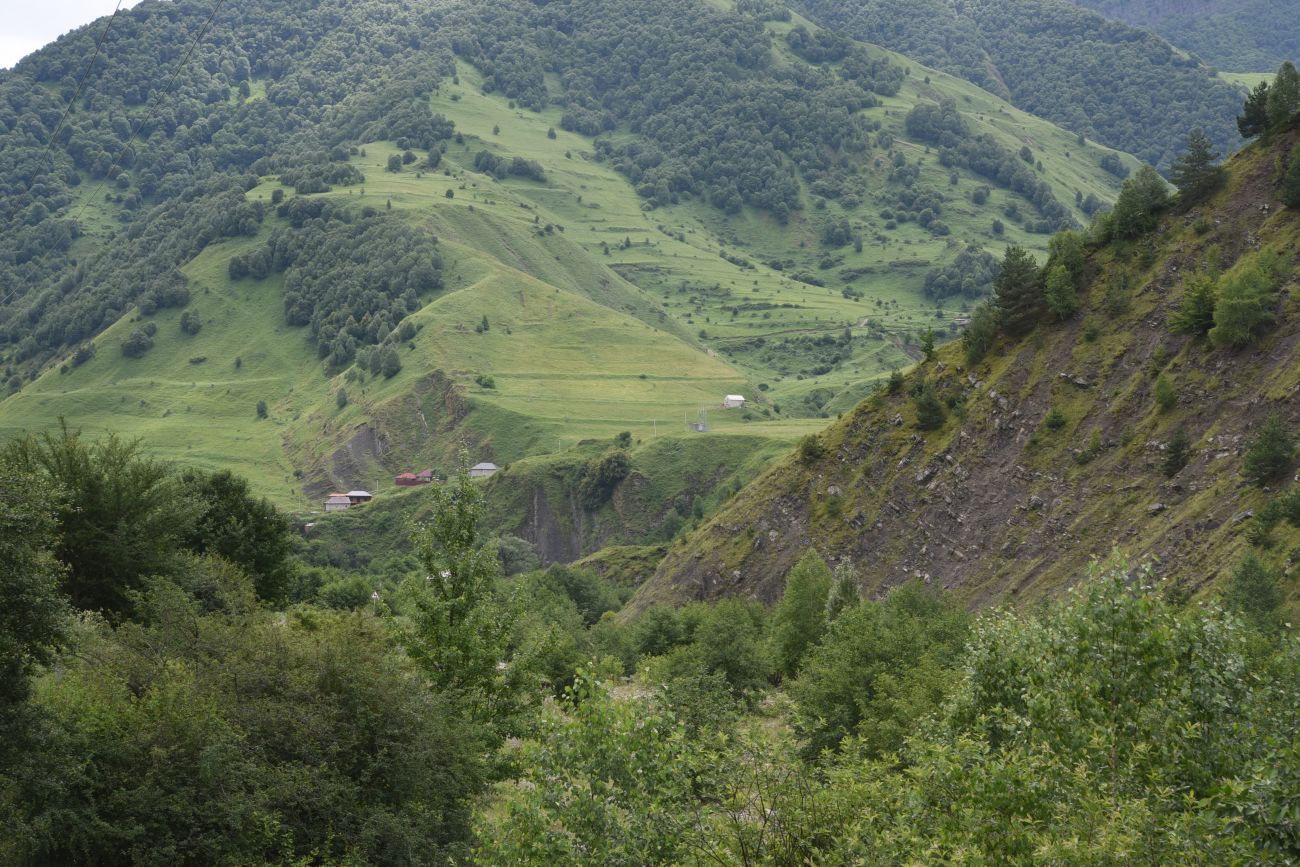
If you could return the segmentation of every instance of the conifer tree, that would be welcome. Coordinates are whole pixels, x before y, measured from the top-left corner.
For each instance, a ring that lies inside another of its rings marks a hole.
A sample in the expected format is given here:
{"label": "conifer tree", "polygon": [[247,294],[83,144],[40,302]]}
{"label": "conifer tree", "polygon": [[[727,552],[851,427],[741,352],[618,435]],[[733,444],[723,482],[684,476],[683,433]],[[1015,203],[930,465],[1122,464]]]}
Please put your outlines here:
{"label": "conifer tree", "polygon": [[1245,455],[1243,466],[1244,473],[1253,483],[1261,487],[1282,477],[1292,468],[1295,450],[1295,442],[1280,414],[1275,412],[1269,415]]}
{"label": "conifer tree", "polygon": [[1286,172],[1283,178],[1280,194],[1282,201],[1290,208],[1300,208],[1300,143],[1292,151],[1289,157]]}
{"label": "conifer tree", "polygon": [[1170,179],[1179,190],[1179,202],[1185,206],[1194,204],[1209,196],[1221,185],[1224,175],[1223,168],[1215,163],[1221,155],[1213,149],[1213,145],[1202,129],[1197,128],[1190,133],[1185,151],[1171,167]]}
{"label": "conifer tree", "polygon": [[991,347],[996,336],[997,318],[995,310],[987,301],[979,305],[974,311],[966,331],[963,335],[963,347],[967,365],[973,365],[982,360]]}
{"label": "conifer tree", "polygon": [[1161,463],[1162,473],[1167,477],[1172,478],[1185,467],[1190,458],[1190,439],[1185,429],[1181,426],[1176,429],[1167,445]]}
{"label": "conifer tree", "polygon": [[1041,317],[1044,305],[1040,283],[1040,275],[1038,266],[1030,253],[1018,245],[1009,245],[1005,252],[999,275],[994,285],[994,302],[1002,329],[1012,336],[1018,336],[1026,333],[1034,327]]}
{"label": "conifer tree", "polygon": [[1216,281],[1211,274],[1203,272],[1188,277],[1182,301],[1178,309],[1170,317],[1170,327],[1176,332],[1199,336],[1205,336],[1215,324]]}
{"label": "conifer tree", "polygon": [[932,383],[927,381],[921,384],[914,397],[914,401],[917,418],[917,427],[922,430],[936,430],[942,426],[946,418],[946,410]]}
{"label": "conifer tree", "polygon": [[1242,138],[1252,138],[1260,135],[1267,129],[1268,119],[1269,84],[1261,80],[1250,93],[1243,108],[1243,113],[1237,117],[1237,125]]}
{"label": "conifer tree", "polygon": [[820,641],[826,629],[827,602],[832,583],[832,574],[821,556],[813,549],[808,550],[789,573],[783,597],[773,612],[772,637],[774,660],[779,671],[787,677],[794,676],[809,648]]}
{"label": "conifer tree", "polygon": [[1119,239],[1130,239],[1138,237],[1154,229],[1157,221],[1157,214],[1168,202],[1167,184],[1151,166],[1145,165],[1132,177],[1125,181],[1112,213],[1113,236]]}
{"label": "conifer tree", "polygon": [[1221,348],[1240,349],[1250,344],[1256,333],[1274,319],[1271,308],[1273,299],[1267,277],[1259,267],[1248,267],[1237,271],[1231,272],[1221,280],[1214,308],[1214,326],[1209,332],[1209,338],[1215,346]]}
{"label": "conifer tree", "polygon": [[1044,296],[1048,307],[1061,321],[1070,318],[1078,310],[1079,301],[1073,280],[1064,265],[1056,264],[1048,269],[1044,285]]}
{"label": "conifer tree", "polygon": [[1267,120],[1270,127],[1285,123],[1300,110],[1300,74],[1292,62],[1288,61],[1283,63],[1268,90],[1267,109]]}
{"label": "conifer tree", "polygon": [[1232,574],[1224,600],[1228,608],[1237,611],[1258,627],[1267,628],[1276,622],[1276,614],[1284,599],[1279,587],[1276,575],[1264,566],[1253,553],[1247,555]]}

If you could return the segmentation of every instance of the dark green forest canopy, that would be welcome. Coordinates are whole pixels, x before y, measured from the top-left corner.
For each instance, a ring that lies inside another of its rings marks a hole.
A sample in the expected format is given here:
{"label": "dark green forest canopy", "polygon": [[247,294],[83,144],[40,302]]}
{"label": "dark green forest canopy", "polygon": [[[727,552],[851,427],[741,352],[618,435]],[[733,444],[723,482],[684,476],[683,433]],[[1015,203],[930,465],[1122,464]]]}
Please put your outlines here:
{"label": "dark green forest canopy", "polygon": [[1233,86],[1217,78],[1195,58],[1185,56],[1156,35],[1105,19],[1062,0],[974,0],[959,4],[949,0],[806,0],[797,6],[818,21],[854,37],[908,54],[920,61],[964,77],[1061,126],[1137,156],[1163,169],[1178,155],[1186,130],[1199,125],[1225,152],[1237,143],[1231,123],[1241,97]]}
{"label": "dark green forest canopy", "polygon": [[[655,204],[699,194],[728,212],[750,203],[784,215],[801,205],[801,180],[829,199],[856,189],[845,154],[862,147],[869,124],[856,113],[899,88],[904,71],[842,39],[792,39],[790,50],[827,66],[777,64],[761,10],[746,15],[687,0],[646,6],[618,0],[583,0],[539,6],[512,0],[472,5],[451,1],[414,8],[388,0],[322,3],[307,13],[291,5],[263,0],[223,7],[205,33],[207,5],[143,2],[114,21],[63,125],[59,123],[105,22],[77,29],[0,76],[0,218],[0,346],[7,345],[9,387],[64,347],[88,340],[143,300],[150,311],[190,301],[180,267],[214,240],[256,234],[264,215],[260,205],[241,201],[258,177],[275,175],[302,195],[364,181],[346,162],[349,144],[382,139],[427,151],[432,168],[453,125],[428,110],[426,98],[453,70],[457,54],[483,67],[488,86],[534,109],[555,101],[564,106],[562,126],[595,136],[618,126],[638,136],[618,146],[599,140],[597,148]],[[203,32],[191,60],[180,64],[194,36]],[[543,81],[547,72],[561,78],[556,94]],[[98,242],[75,245],[88,226]]]}
{"label": "dark green forest canopy", "polygon": [[[758,17],[714,9],[689,0],[645,4],[616,0],[565,0],[539,5],[519,0],[496,0],[482,5],[470,23],[452,37],[456,52],[484,70],[487,87],[534,109],[560,103],[563,128],[594,136],[625,126],[640,135],[641,141],[620,146],[597,142],[642,195],[664,204],[683,192],[702,194],[730,213],[749,203],[781,213],[800,207],[798,168],[809,182],[835,177],[834,191],[843,184],[841,151],[860,149],[864,125],[855,112],[877,103],[874,94],[894,94],[902,82],[903,70],[842,40],[828,49],[795,40],[791,47],[810,61],[839,60],[837,71],[798,64],[776,66],[770,37]],[[560,76],[564,90],[553,95],[543,79],[547,72]]]}
{"label": "dark green forest canopy", "polygon": [[1244,72],[1271,69],[1293,56],[1300,41],[1300,5],[1293,0],[1235,0],[1225,3],[1214,0],[1171,0],[1154,4],[1148,0],[1076,0],[1080,5],[1093,9],[1110,18],[1152,29],[1176,45],[1197,54],[1207,62],[1223,69]]}
{"label": "dark green forest canopy", "polygon": [[[436,40],[441,15],[436,7],[413,8],[391,0],[321,3],[308,14],[291,4],[258,0],[223,6],[188,64],[179,63],[211,11],[205,3],[143,3],[115,20],[64,125],[58,123],[103,27],[102,22],[76,30],[0,75],[0,225],[0,343],[18,344],[12,361],[24,362],[93,336],[145,297],[156,296],[155,307],[188,303],[178,268],[215,239],[256,233],[261,206],[243,203],[243,193],[259,175],[287,172],[291,180],[327,177],[303,167],[325,164],[325,151],[345,141],[401,138],[426,149],[450,134],[450,124],[430,115],[423,99],[452,68],[452,51]],[[115,204],[121,222],[103,251],[75,257],[70,250],[82,226],[96,217],[86,200]],[[265,84],[265,98],[244,98],[251,79]]]}

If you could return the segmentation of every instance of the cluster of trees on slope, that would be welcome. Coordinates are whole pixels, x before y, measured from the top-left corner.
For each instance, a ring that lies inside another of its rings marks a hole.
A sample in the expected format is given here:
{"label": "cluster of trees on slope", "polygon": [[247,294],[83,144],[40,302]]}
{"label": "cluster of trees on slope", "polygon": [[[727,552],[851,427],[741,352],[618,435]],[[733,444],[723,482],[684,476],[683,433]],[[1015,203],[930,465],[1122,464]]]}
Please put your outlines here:
{"label": "cluster of trees on slope", "polygon": [[284,272],[284,304],[286,324],[309,327],[321,356],[333,370],[349,366],[362,348],[408,340],[414,335],[414,326],[402,321],[421,306],[421,298],[442,288],[441,261],[436,238],[415,228],[397,216],[365,208],[359,218],[346,206],[336,206],[327,200],[293,199],[280,205],[279,210],[290,222],[290,227],[275,230],[264,247],[231,258],[228,271],[233,279],[249,276],[260,279],[276,272]]}
{"label": "cluster of trees on slope", "polygon": [[1233,86],[1217,78],[1195,58],[1187,58],[1154,34],[1104,19],[1065,0],[980,0],[958,4],[950,0],[858,0],[848,3],[829,0],[807,0],[797,5],[817,20],[858,39],[888,47],[972,81],[1065,128],[1136,156],[1163,169],[1171,163],[1184,130],[1200,125],[1220,149],[1231,145],[1231,117],[1238,97]]}
{"label": "cluster of trees on slope", "polygon": [[906,129],[911,136],[938,147],[940,164],[948,167],[962,166],[1025,197],[1039,209],[1042,219],[1030,226],[1031,230],[1048,233],[1073,226],[1075,222],[1069,210],[1055,196],[1049,183],[1037,177],[1032,167],[1022,156],[1012,153],[988,133],[972,136],[969,126],[957,107],[955,100],[948,99],[939,104],[925,103],[916,105],[906,116]]}
{"label": "cluster of trees on slope", "polygon": [[[998,331],[1019,337],[1047,318],[1068,319],[1076,313],[1086,277],[1084,267],[1086,247],[1137,240],[1154,230],[1162,214],[1170,209],[1186,211],[1206,200],[1222,187],[1227,176],[1210,139],[1198,128],[1188,136],[1183,154],[1173,163],[1170,174],[1177,191],[1172,197],[1167,183],[1148,165],[1125,181],[1113,210],[1098,215],[1085,236],[1068,230],[1053,237],[1048,261],[1041,269],[1026,250],[1014,244],[1008,247],[998,268],[993,300],[977,308],[963,340],[968,363],[975,364],[990,350]],[[1216,347],[1239,349],[1249,344],[1273,322],[1276,293],[1290,268],[1290,258],[1281,252],[1268,250],[1244,256],[1227,275],[1220,275],[1216,257],[1189,276],[1181,307],[1171,318],[1172,330],[1207,337]],[[1300,111],[1300,72],[1288,61],[1281,68],[1272,86],[1262,82],[1249,96],[1237,121],[1242,137],[1269,136],[1288,126]],[[1298,145],[1286,158],[1279,186],[1281,199],[1290,207],[1300,206],[1300,149]],[[1115,287],[1115,295],[1124,295],[1125,287]]]}
{"label": "cluster of trees on slope", "polygon": [[[105,27],[102,21],[70,33],[0,75],[0,237],[0,349],[7,345],[6,362],[27,364],[7,375],[20,378],[63,347],[91,337],[129,309],[152,285],[217,238],[255,231],[259,216],[235,198],[252,185],[249,177],[299,169],[310,155],[349,141],[389,138],[427,149],[446,136],[446,122],[432,116],[424,98],[451,69],[452,53],[437,38],[439,14],[387,0],[369,0],[360,4],[329,2],[307,14],[282,4],[261,1],[224,7],[186,65],[179,63],[212,10],[201,2],[145,3],[118,14],[97,55],[94,44]],[[104,252],[72,247],[87,222],[98,219],[99,206],[124,227],[111,231]],[[85,68],[86,78],[64,124],[59,123]],[[253,97],[252,85],[264,87],[265,95]]]}
{"label": "cluster of trees on slope", "polygon": [[1110,18],[1154,30],[1175,46],[1193,52],[1220,69],[1248,72],[1274,67],[1292,54],[1300,38],[1294,15],[1279,12],[1278,6],[1269,0],[1237,0],[1229,5],[1201,0],[1174,0],[1170,2],[1150,3],[1143,0],[1073,0],[1078,4],[1092,9]]}
{"label": "cluster of trees on slope", "polygon": [[[771,41],[758,16],[716,9],[687,0],[648,5],[616,0],[567,0],[540,6],[515,0],[495,0],[462,23],[453,39],[457,52],[485,71],[487,87],[535,110],[557,101],[563,109],[562,127],[595,136],[626,123],[639,138],[621,146],[602,140],[600,148],[648,199],[663,204],[686,192],[703,196],[730,213],[749,203],[784,214],[800,206],[798,170],[809,181],[827,180],[830,191],[844,187],[843,152],[861,147],[865,128],[855,112],[875,103],[874,93],[892,94],[900,87],[903,70],[844,42],[826,44],[792,34],[792,50],[817,62],[835,59],[836,69],[801,64],[779,65],[773,62]],[[543,78],[548,71],[559,75],[564,90],[552,96]]]}

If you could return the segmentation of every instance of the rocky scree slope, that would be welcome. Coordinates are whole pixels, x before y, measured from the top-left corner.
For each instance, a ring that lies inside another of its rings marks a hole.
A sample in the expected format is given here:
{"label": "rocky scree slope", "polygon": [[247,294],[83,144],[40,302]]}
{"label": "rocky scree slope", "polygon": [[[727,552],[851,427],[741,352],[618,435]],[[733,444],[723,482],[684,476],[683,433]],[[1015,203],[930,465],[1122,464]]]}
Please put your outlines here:
{"label": "rocky scree slope", "polygon": [[[853,561],[869,594],[914,579],[952,590],[972,606],[1044,597],[1086,574],[1086,564],[1118,547],[1136,558],[1151,558],[1158,572],[1176,577],[1188,593],[1207,587],[1234,565],[1249,546],[1256,512],[1280,493],[1252,486],[1242,474],[1243,454],[1268,415],[1278,412],[1293,432],[1300,424],[1300,337],[1293,258],[1300,247],[1300,216],[1278,201],[1278,180],[1298,134],[1294,127],[1268,146],[1253,145],[1231,160],[1228,184],[1212,201],[1187,213],[1166,214],[1152,236],[1091,251],[1082,310],[1068,323],[1042,325],[1019,342],[1002,341],[975,369],[964,369],[960,343],[951,345],[910,373],[902,390],[869,397],[819,436],[821,456],[808,462],[793,454],[761,476],[670,552],[634,598],[633,606],[743,594],[770,601],[780,596],[788,569],[811,546],[831,562]],[[1267,253],[1280,253],[1289,264],[1276,290],[1273,325],[1250,346],[1236,352],[1216,349],[1205,339],[1173,333],[1169,317],[1181,305],[1189,278],[1216,258],[1221,273]],[[909,389],[923,375],[957,406],[938,431],[919,431]],[[1165,449],[1179,426],[1189,434],[1192,457],[1172,479],[1160,471]],[[1261,554],[1291,572],[1300,536],[1286,527]],[[1162,413],[1153,394],[1161,376],[1175,386],[1177,405]]]}

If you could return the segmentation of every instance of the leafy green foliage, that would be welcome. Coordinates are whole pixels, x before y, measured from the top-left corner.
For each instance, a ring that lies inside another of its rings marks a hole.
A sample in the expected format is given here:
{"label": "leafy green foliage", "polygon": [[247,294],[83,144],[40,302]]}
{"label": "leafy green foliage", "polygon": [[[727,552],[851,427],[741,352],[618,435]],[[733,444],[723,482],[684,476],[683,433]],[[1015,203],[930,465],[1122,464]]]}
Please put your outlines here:
{"label": "leafy green foliage", "polygon": [[794,677],[809,649],[820,641],[827,625],[827,603],[832,584],[832,573],[815,549],[809,549],[790,571],[782,598],[773,610],[770,627],[770,635],[773,648],[773,660],[778,671],[787,677]]}
{"label": "leafy green foliage", "polygon": [[1281,197],[1284,203],[1290,208],[1300,208],[1300,145],[1296,145],[1289,155],[1286,168],[1281,187]]}
{"label": "leafy green foliage", "polygon": [[1266,629],[1276,626],[1278,610],[1284,600],[1276,574],[1263,565],[1254,554],[1247,554],[1232,574],[1224,595],[1224,602],[1227,607],[1241,614],[1257,626]]}
{"label": "leafy green foliage", "polygon": [[33,475],[64,495],[56,511],[57,537],[54,553],[68,568],[62,587],[77,608],[121,614],[131,611],[131,593],[140,587],[144,576],[165,573],[180,538],[192,526],[199,507],[167,465],[143,457],[138,443],[126,443],[113,436],[89,443],[65,426],[57,433],[11,441],[4,449],[5,460],[18,471]]}
{"label": "leafy green foliage", "polygon": [[865,601],[846,609],[831,623],[825,639],[809,653],[801,674],[789,689],[796,702],[800,731],[807,739],[807,752],[814,756],[824,750],[837,748],[846,737],[857,736],[862,740],[856,745],[871,755],[880,755],[899,748],[921,718],[936,711],[950,690],[970,626],[970,618],[954,603],[913,583],[894,590],[883,602]]}
{"label": "leafy green foliage", "polygon": [[631,462],[627,453],[620,449],[611,449],[600,457],[590,460],[582,467],[576,486],[579,497],[585,509],[594,511],[606,503],[612,495],[616,486],[631,473]]}
{"label": "leafy green foliage", "polygon": [[1207,334],[1217,348],[1240,349],[1249,345],[1263,328],[1272,322],[1275,293],[1278,282],[1286,267],[1285,257],[1270,251],[1248,257],[1220,279],[1214,309],[1214,326]]}
{"label": "leafy green foliage", "polygon": [[[294,228],[276,230],[264,248],[232,259],[230,268],[233,278],[249,274],[259,278],[283,271],[285,322],[292,326],[309,326],[321,357],[333,368],[349,365],[362,347],[379,346],[397,338],[396,327],[430,295],[442,287],[441,262],[436,239],[389,215],[366,217],[354,222],[351,213],[319,201],[294,199],[282,207]],[[380,362],[385,376],[392,376],[386,368],[391,366],[385,353]]]}
{"label": "leafy green foliage", "polygon": [[198,512],[181,538],[182,546],[196,553],[212,553],[241,568],[252,578],[258,597],[269,602],[283,601],[288,590],[290,566],[288,561],[292,546],[292,528],[288,519],[266,499],[254,497],[246,480],[226,471],[208,474],[188,469],[180,474],[180,481],[189,499],[198,504]]}
{"label": "leafy green foliage", "polygon": [[916,413],[916,424],[919,429],[927,431],[936,430],[942,426],[947,416],[947,411],[933,383],[924,380],[918,387],[913,397],[914,408]]}
{"label": "leafy green foliage", "polygon": [[0,501],[0,779],[4,779],[29,745],[37,722],[28,703],[31,679],[41,665],[49,663],[65,639],[69,623],[67,603],[59,588],[63,568],[51,554],[56,541],[58,493],[48,479],[12,464],[8,457],[0,454],[0,486],[6,493]]}
{"label": "leafy green foliage", "polygon": [[1282,64],[1269,87],[1267,102],[1267,117],[1269,125],[1273,127],[1279,126],[1289,121],[1300,109],[1300,72],[1289,60]]}
{"label": "leafy green foliage", "polygon": [[780,68],[773,65],[768,34],[757,19],[680,0],[650,6],[605,0],[568,0],[542,7],[522,2],[501,2],[493,16],[474,15],[456,49],[486,73],[487,87],[533,109],[542,110],[552,99],[543,77],[548,69],[565,80],[561,120],[564,129],[596,137],[622,123],[633,123],[643,139],[628,145],[598,140],[598,155],[609,159],[653,204],[668,204],[684,194],[698,196],[732,214],[749,203],[785,215],[801,206],[795,166],[812,182],[823,181],[832,198],[851,182],[842,168],[843,156],[866,132],[857,110],[877,103],[872,91],[894,94],[902,80],[901,70],[856,48],[848,51],[834,75],[810,74],[806,67]]}
{"label": "leafy green foliage", "polygon": [[422,573],[410,577],[405,586],[409,620],[402,628],[403,643],[437,692],[452,695],[471,718],[506,732],[513,723],[514,699],[507,677],[498,671],[498,662],[504,661],[512,614],[505,601],[496,595],[493,589],[501,568],[494,550],[479,544],[478,525],[482,512],[482,494],[463,468],[449,485],[430,486],[430,519],[415,532],[415,546]]}
{"label": "leafy green foliage", "polygon": [[412,863],[412,857],[435,863],[463,849],[469,838],[468,800],[482,788],[484,777],[478,738],[387,639],[381,623],[371,616],[306,613],[283,622],[256,618],[245,608],[203,616],[175,585],[157,581],[141,599],[148,624],[83,630],[83,655],[66,659],[64,676],[48,683],[41,697],[54,740],[38,760],[47,776],[26,778],[4,799],[26,826],[18,844],[23,860],[36,863],[285,863],[300,858],[341,863],[348,858],[374,863]]}

